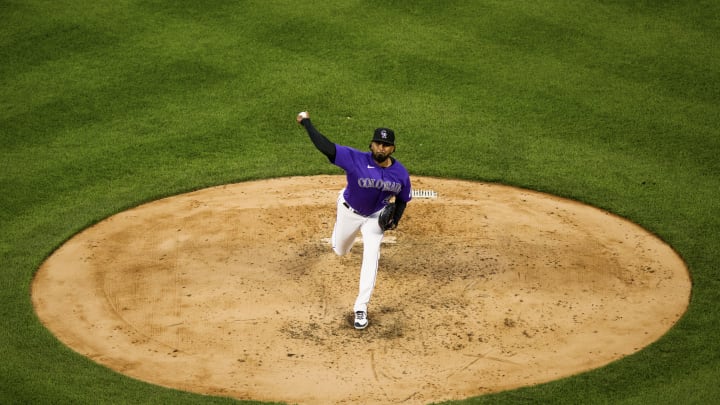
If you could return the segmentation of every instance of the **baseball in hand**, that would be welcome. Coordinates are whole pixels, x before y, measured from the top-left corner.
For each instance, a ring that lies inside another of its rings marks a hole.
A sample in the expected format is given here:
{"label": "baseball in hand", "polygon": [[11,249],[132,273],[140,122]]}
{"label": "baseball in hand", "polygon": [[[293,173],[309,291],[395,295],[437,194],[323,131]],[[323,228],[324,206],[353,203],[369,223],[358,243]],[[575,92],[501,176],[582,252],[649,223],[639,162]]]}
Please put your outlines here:
{"label": "baseball in hand", "polygon": [[309,118],[309,116],[308,112],[304,111],[298,114],[297,119],[298,123],[304,119],[307,118]]}

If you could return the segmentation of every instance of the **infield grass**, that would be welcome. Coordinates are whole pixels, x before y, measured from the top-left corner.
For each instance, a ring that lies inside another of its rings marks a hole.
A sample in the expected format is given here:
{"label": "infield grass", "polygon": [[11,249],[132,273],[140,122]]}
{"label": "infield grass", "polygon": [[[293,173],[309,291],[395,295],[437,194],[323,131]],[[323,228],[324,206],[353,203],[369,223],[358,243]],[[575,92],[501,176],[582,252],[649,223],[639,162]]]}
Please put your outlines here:
{"label": "infield grass", "polygon": [[178,1],[0,1],[0,189],[0,323],[0,403],[223,403],[231,400],[188,394],[139,382],[106,369],[64,347],[40,324],[33,311],[28,290],[35,270],[51,252],[78,231],[114,213],[157,198],[218,184],[278,176],[341,173],[315,150],[293,120],[297,111],[309,110],[317,127],[334,141],[363,149],[376,125],[394,128],[398,135],[398,156],[413,174],[498,182],[570,197],[608,210],[638,223],[672,245],[689,264],[693,280],[692,302],[688,312],[664,338],[638,353],[600,369],[556,382],[463,401],[467,403],[716,403],[720,395],[719,305],[720,187],[720,51],[719,2],[580,1],[517,2],[409,1],[268,2]]}

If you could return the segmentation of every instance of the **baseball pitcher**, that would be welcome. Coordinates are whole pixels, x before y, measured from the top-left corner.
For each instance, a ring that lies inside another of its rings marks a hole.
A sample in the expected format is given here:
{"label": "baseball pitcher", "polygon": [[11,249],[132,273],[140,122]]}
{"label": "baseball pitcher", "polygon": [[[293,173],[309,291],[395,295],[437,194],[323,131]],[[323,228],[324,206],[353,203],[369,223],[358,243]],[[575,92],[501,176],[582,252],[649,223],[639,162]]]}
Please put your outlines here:
{"label": "baseball pitcher", "polygon": [[305,128],[312,142],[319,151],[326,155],[330,162],[343,169],[346,174],[347,184],[338,194],[336,220],[331,239],[333,251],[340,256],[349,253],[358,232],[362,234],[364,248],[359,283],[359,292],[354,305],[355,320],[353,325],[357,329],[365,329],[368,324],[368,306],[375,284],[381,244],[385,230],[393,229],[398,225],[407,204],[411,199],[411,186],[408,171],[400,162],[391,156],[395,150],[395,132],[388,128],[377,128],[369,145],[370,151],[366,152],[331,142],[312,125],[308,112],[302,112],[297,115],[296,121]]}

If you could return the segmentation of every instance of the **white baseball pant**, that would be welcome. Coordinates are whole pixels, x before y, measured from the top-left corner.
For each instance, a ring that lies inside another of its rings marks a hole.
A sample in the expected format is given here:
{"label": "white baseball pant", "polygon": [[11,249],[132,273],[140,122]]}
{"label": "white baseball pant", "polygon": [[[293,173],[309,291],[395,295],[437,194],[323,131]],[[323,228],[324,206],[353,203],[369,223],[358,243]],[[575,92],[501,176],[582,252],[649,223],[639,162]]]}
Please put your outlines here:
{"label": "white baseball pant", "polygon": [[339,194],[337,201],[337,216],[331,240],[333,251],[338,255],[346,255],[351,249],[358,231],[362,234],[363,248],[363,254],[359,284],[359,291],[354,306],[354,311],[367,311],[367,307],[371,297],[375,284],[380,254],[380,248],[383,237],[383,233],[378,223],[379,211],[367,217],[357,214],[344,205],[343,190]]}

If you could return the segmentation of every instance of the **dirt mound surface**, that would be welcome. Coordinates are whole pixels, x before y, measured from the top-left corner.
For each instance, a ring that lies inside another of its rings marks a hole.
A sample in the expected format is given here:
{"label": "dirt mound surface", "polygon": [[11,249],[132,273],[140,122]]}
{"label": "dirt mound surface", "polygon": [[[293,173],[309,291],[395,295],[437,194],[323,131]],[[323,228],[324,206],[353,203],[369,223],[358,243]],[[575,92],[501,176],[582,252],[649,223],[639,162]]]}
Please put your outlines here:
{"label": "dirt mound surface", "polygon": [[388,232],[383,245],[376,288],[369,308],[370,326],[362,332],[352,328],[352,307],[357,291],[362,245],[358,243],[347,257],[336,257],[327,243],[334,223],[336,196],[345,179],[339,175],[274,179],[221,186],[155,201],[113,216],[71,238],[41,265],[32,287],[32,298],[41,321],[66,345],[99,363],[137,379],[182,390],[247,399],[286,401],[292,403],[422,403],[461,398],[544,382],[596,368],[637,351],[661,337],[687,309],[691,285],[686,265],[668,245],[638,226],[599,209],[540,193],[500,185],[413,176],[413,188],[436,191],[437,198],[414,198],[397,230]]}

